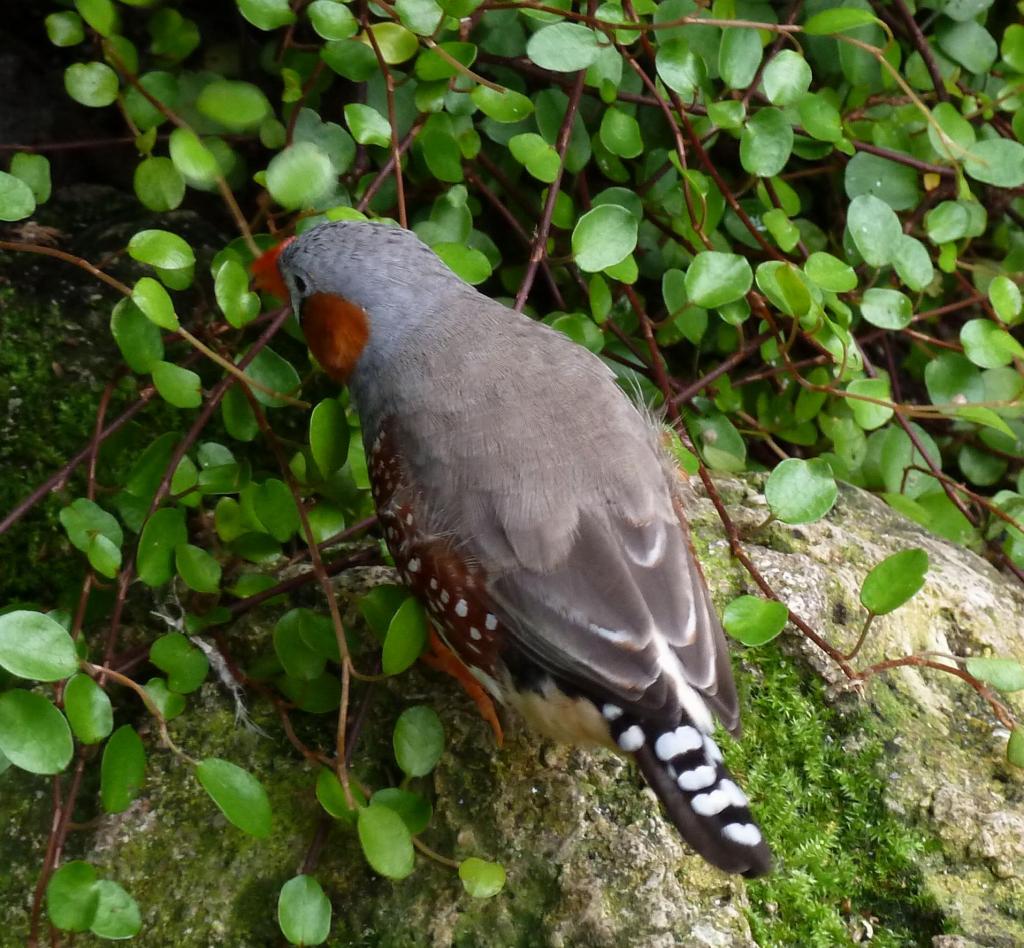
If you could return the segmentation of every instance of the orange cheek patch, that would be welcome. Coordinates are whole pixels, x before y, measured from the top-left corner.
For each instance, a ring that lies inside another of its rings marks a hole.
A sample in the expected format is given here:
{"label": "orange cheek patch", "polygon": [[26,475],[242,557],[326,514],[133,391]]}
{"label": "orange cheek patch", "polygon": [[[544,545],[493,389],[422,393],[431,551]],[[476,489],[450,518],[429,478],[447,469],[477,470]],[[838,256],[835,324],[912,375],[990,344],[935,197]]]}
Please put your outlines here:
{"label": "orange cheek patch", "polygon": [[271,293],[285,303],[289,298],[289,294],[278,265],[278,258],[283,250],[295,237],[291,237],[266,251],[252,263],[253,283],[258,290]]}
{"label": "orange cheek patch", "polygon": [[338,296],[326,293],[310,295],[304,302],[301,323],[306,340],[313,354],[329,376],[341,383],[346,382],[369,338],[369,324],[366,312],[360,307]]}

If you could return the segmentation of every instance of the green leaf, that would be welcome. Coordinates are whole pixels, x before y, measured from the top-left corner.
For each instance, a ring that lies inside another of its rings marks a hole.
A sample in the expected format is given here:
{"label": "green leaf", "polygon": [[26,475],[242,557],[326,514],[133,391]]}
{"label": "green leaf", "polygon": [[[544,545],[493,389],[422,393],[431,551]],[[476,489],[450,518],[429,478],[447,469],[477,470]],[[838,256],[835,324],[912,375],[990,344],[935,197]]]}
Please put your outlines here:
{"label": "green leaf", "polygon": [[160,361],[153,366],[151,373],[154,386],[163,399],[174,407],[185,409],[198,407],[202,402],[201,379],[196,373],[170,362]]}
{"label": "green leaf", "polygon": [[163,359],[164,351],[161,333],[157,325],[149,319],[131,299],[122,299],[115,306],[111,315],[111,332],[125,360],[133,371],[141,373],[149,373],[155,364]]}
{"label": "green leaf", "polygon": [[149,662],[168,674],[168,686],[174,691],[180,694],[187,694],[196,690],[204,681],[209,669],[209,663],[204,653],[189,642],[187,637],[176,631],[159,637],[150,647]]}
{"label": "green leaf", "polygon": [[509,150],[514,158],[526,167],[532,176],[545,183],[552,183],[558,175],[561,164],[556,149],[538,134],[530,132],[517,135],[510,139],[508,144]]}
{"label": "green leaf", "polygon": [[187,242],[179,236],[165,230],[151,229],[136,232],[128,243],[129,256],[138,261],[165,270],[176,270],[193,266],[195,262],[194,252]]}
{"label": "green leaf", "polygon": [[170,580],[174,572],[174,550],[180,544],[188,542],[184,511],[179,508],[161,508],[154,512],[144,526],[140,537],[136,561],[136,566],[140,580],[152,587],[160,586]]}
{"label": "green leaf", "polygon": [[600,52],[598,38],[593,29],[578,23],[569,23],[563,22],[544,26],[530,37],[526,47],[526,55],[537,66],[557,72],[573,72],[587,68],[596,61]]}
{"label": "green leaf", "polygon": [[833,506],[838,496],[838,489],[828,462],[821,459],[805,460],[798,458],[790,458],[781,462],[774,468],[765,485],[765,496],[773,515],[784,523],[797,524],[814,522],[825,516]]}
{"label": "green leaf", "polygon": [[1007,276],[1000,274],[991,281],[988,288],[988,296],[997,317],[1003,322],[1009,324],[1015,323],[1021,315],[1022,309],[1022,296],[1021,291],[1017,284]]}
{"label": "green leaf", "polygon": [[964,163],[965,170],[972,178],[987,184],[1007,188],[1016,188],[1024,184],[1024,144],[1004,138],[995,138],[978,142],[972,145]]}
{"label": "green leaf", "polygon": [[28,185],[33,194],[35,201],[39,204],[45,203],[49,199],[51,192],[51,180],[49,160],[44,155],[16,152],[11,161],[10,173]]}
{"label": "green leaf", "polygon": [[350,103],[344,107],[344,111],[346,122],[355,140],[359,143],[365,145],[376,145],[382,147],[389,147],[391,142],[391,127],[387,119],[375,109],[369,106],[356,103]]}
{"label": "green leaf", "polygon": [[105,739],[113,731],[113,714],[111,702],[105,691],[90,677],[84,674],[75,674],[67,683],[64,693],[64,709],[75,737],[85,744],[95,744]]}
{"label": "green leaf", "polygon": [[168,688],[166,680],[162,678],[153,678],[145,683],[144,688],[152,702],[166,721],[170,721],[184,711],[186,702],[184,696]]}
{"label": "green leaf", "polygon": [[87,551],[91,541],[97,535],[105,536],[119,547],[123,541],[123,534],[118,520],[94,502],[84,498],[78,498],[67,507],[62,509],[59,516],[62,524],[65,528],[72,543],[78,550]]}
{"label": "green leaf", "polygon": [[924,373],[926,386],[931,400],[935,404],[980,402],[986,398],[984,381],[978,369],[963,355],[953,352],[944,352],[924,366]]}
{"label": "green leaf", "polygon": [[414,870],[414,852],[410,835],[404,822],[399,815],[385,805],[372,805],[359,809],[357,826],[360,843],[368,863],[380,875],[397,880],[405,878]]}
{"label": "green leaf", "polygon": [[176,331],[180,325],[170,296],[161,284],[152,277],[143,277],[137,281],[132,291],[131,301],[145,316],[155,326],[170,331]]}
{"label": "green leaf", "polygon": [[886,615],[906,602],[922,588],[929,565],[928,555],[923,549],[913,548],[890,555],[879,563],[867,574],[860,591],[860,602],[873,615]]}
{"label": "green leaf", "polygon": [[284,482],[276,478],[268,478],[261,484],[255,485],[252,495],[254,512],[271,536],[280,543],[285,542],[301,528],[301,521],[292,492]]}
{"label": "green leaf", "polygon": [[686,40],[680,37],[675,37],[658,44],[656,55],[656,69],[659,76],[667,86],[684,97],[691,97],[706,78],[706,68],[702,59],[690,47]]}
{"label": "green leaf", "polygon": [[108,813],[119,813],[127,809],[141,790],[145,775],[145,750],[140,737],[130,725],[122,725],[111,736],[104,749],[101,766],[100,793],[103,809]]}
{"label": "green leaf", "polygon": [[1017,661],[1011,659],[994,657],[974,657],[966,659],[966,670],[972,675],[1002,692],[1012,692],[1024,690],[1024,665]]}
{"label": "green leaf", "polygon": [[486,281],[491,275],[493,271],[489,260],[480,250],[455,243],[438,243],[431,248],[447,266],[463,280],[472,285],[478,285]]}
{"label": "green leaf", "polygon": [[927,249],[921,241],[908,235],[903,235],[898,243],[896,254],[892,262],[895,269],[900,278],[907,287],[914,291],[922,291],[931,283],[934,276],[934,269]]}
{"label": "green leaf", "polygon": [[315,0],[306,8],[311,24],[318,35],[325,40],[344,40],[354,35],[358,30],[358,24],[354,16],[347,6],[334,0]]}
{"label": "green leaf", "polygon": [[414,836],[424,831],[428,826],[433,813],[432,808],[428,801],[419,794],[398,788],[388,787],[374,793],[371,799],[372,804],[386,806],[398,814],[403,820],[410,834]]}
{"label": "green leaf", "polygon": [[89,931],[101,938],[109,940],[121,940],[131,938],[141,930],[141,916],[136,902],[119,884],[110,880],[100,880],[96,885],[99,897],[95,915]]}
{"label": "green leaf", "polygon": [[[315,613],[305,609],[292,609],[283,615],[274,627],[273,636],[274,650],[285,672],[291,677],[306,681],[313,681],[324,673],[326,658],[322,651],[312,648],[303,632],[303,627],[308,621],[320,619]],[[333,625],[328,622],[328,631],[332,641],[334,638]],[[337,646],[335,641],[333,651],[337,653]]]}
{"label": "green leaf", "polygon": [[794,135],[792,127],[782,111],[771,107],[763,107],[749,120],[743,129],[740,140],[740,160],[743,167],[749,173],[764,177],[777,175],[785,166],[793,149]]}
{"label": "green leaf", "polygon": [[176,128],[171,133],[169,141],[169,150],[170,158],[175,167],[192,186],[206,187],[212,186],[221,175],[221,168],[214,154],[192,131]]}
{"label": "green leaf", "polygon": [[70,97],[80,104],[90,107],[106,107],[116,100],[119,89],[117,74],[107,65],[97,62],[73,64],[66,69],[64,75],[65,88]]}
{"label": "green leaf", "polygon": [[753,29],[738,28],[724,30],[719,47],[718,66],[720,75],[727,88],[744,90],[754,79],[762,60],[762,44],[758,31]]}
{"label": "green leaf", "polygon": [[296,17],[289,4],[288,0],[236,0],[239,10],[244,18],[259,29],[266,31],[274,30],[293,23]]}
{"label": "green leaf", "polygon": [[384,640],[391,622],[398,609],[410,596],[408,589],[403,586],[392,584],[384,584],[374,588],[368,593],[356,601],[357,608],[369,627],[380,640]]}
{"label": "green leaf", "polygon": [[240,132],[258,127],[271,111],[271,106],[263,92],[256,86],[251,83],[233,80],[219,79],[210,83],[203,88],[196,101],[196,107],[200,113],[231,131]]}
{"label": "green leaf", "polygon": [[[412,58],[419,49],[419,42],[413,33],[400,24],[392,22],[380,22],[372,24],[369,28],[373,33],[385,63],[391,65],[402,63]],[[368,37],[364,41],[369,44]]]}
{"label": "green leaf", "polygon": [[812,76],[811,68],[802,55],[792,50],[782,50],[772,58],[764,70],[763,81],[765,93],[772,104],[780,106],[794,105],[808,90]]}
{"label": "green leaf", "polygon": [[418,57],[415,68],[416,77],[423,82],[434,82],[449,79],[461,72],[449,59],[442,55],[442,51],[455,62],[460,63],[467,68],[474,63],[479,49],[474,43],[449,41],[438,44],[436,48],[423,50]]}
{"label": "green leaf", "polygon": [[336,173],[330,157],[317,145],[312,142],[307,141],[294,143],[273,157],[266,171],[266,186],[276,202],[287,209],[295,209],[315,206],[330,196],[336,187]]}
{"label": "green leaf", "polygon": [[830,35],[847,32],[862,26],[875,24],[879,22],[872,12],[863,9],[839,7],[822,11],[811,16],[804,25],[804,32],[808,35],[815,36]]}
{"label": "green leaf", "polygon": [[234,825],[243,831],[258,838],[269,837],[272,827],[272,814],[268,797],[260,782],[247,771],[226,760],[215,758],[208,758],[199,762],[196,768],[197,779],[227,819]]}
{"label": "green leaf", "polygon": [[176,570],[187,586],[197,592],[211,594],[219,591],[221,576],[221,565],[208,551],[194,545],[185,543],[175,548]]}
{"label": "green leaf", "polygon": [[[289,395],[293,395],[300,388],[301,382],[298,372],[291,363],[269,347],[264,347],[257,355],[245,370],[245,374],[273,392]],[[262,405],[269,408],[282,407],[288,403],[282,399],[259,390],[252,390],[253,397]]]}
{"label": "green leaf", "polygon": [[1007,747],[1007,759],[1009,763],[1017,767],[1024,768],[1024,727],[1018,727],[1011,732]]}
{"label": "green leaf", "polygon": [[972,319],[963,325],[960,332],[960,340],[964,347],[965,354],[971,362],[983,368],[996,368],[1010,364],[1014,358],[1024,357],[1024,347],[1008,332],[989,319]]}
{"label": "green leaf", "polygon": [[19,689],[12,689],[0,694],[0,751],[14,765],[31,773],[47,775],[60,773],[71,760],[73,749],[71,731],[65,718],[51,702],[40,694]]}
{"label": "green leaf", "polygon": [[76,45],[84,40],[85,34],[82,21],[78,14],[70,11],[50,13],[44,20],[48,38],[53,45],[60,47],[66,47]]}
{"label": "green leaf", "polygon": [[[893,408],[853,398],[846,401],[857,423],[863,430],[872,430],[885,424],[894,414]],[[885,379],[858,379],[846,386],[849,393],[881,400],[891,401],[890,383]]]}
{"label": "green leaf", "polygon": [[73,640],[63,626],[43,613],[26,610],[16,610],[0,615],[0,667],[21,678],[39,681],[56,681],[74,675],[78,668],[78,658]]}
{"label": "green leaf", "polygon": [[607,269],[623,261],[637,247],[638,225],[635,217],[624,207],[614,204],[608,204],[595,207],[580,217],[573,231],[571,241],[575,261],[582,271],[593,272]]}
{"label": "green leaf", "polygon": [[530,116],[534,110],[534,104],[527,96],[509,89],[498,91],[482,85],[476,85],[471,93],[470,98],[484,114],[500,123],[516,123]]}
{"label": "green leaf", "polygon": [[50,921],[55,927],[64,931],[77,932],[88,931],[94,920],[99,902],[100,892],[94,867],[84,861],[74,860],[59,867],[50,878],[46,890],[46,910]]}
{"label": "green leaf", "polygon": [[779,635],[788,620],[788,609],[783,603],[749,595],[743,595],[729,602],[723,614],[723,626],[729,634],[745,645],[752,647],[765,644]]}
{"label": "green leaf", "polygon": [[897,253],[903,233],[899,219],[890,206],[873,195],[858,195],[850,202],[847,213],[847,228],[859,252],[869,266],[880,267],[889,263]]}
{"label": "green leaf", "polygon": [[343,467],[347,460],[350,432],[344,409],[336,399],[328,398],[317,404],[311,413],[309,425],[309,440],[311,453],[318,469],[325,478]]}
{"label": "green leaf", "polygon": [[753,275],[747,259],[739,255],[712,251],[702,251],[694,257],[686,273],[685,285],[689,300],[696,305],[705,308],[716,308],[743,298],[752,287]]}
{"label": "green leaf", "polygon": [[824,289],[833,292],[847,292],[856,288],[857,284],[857,275],[853,268],[843,261],[826,252],[817,251],[811,254],[804,265],[804,271],[813,282]]}
{"label": "green leaf", "polygon": [[385,674],[392,675],[399,674],[407,669],[419,658],[426,646],[428,634],[428,624],[425,611],[417,599],[410,597],[398,609],[391,620],[384,640],[382,656],[382,667]]}
{"label": "green leaf", "polygon": [[349,825],[354,825],[357,818],[358,810],[367,803],[365,798],[357,785],[353,783],[350,787],[355,805],[355,809],[349,808],[342,785],[333,771],[323,768],[318,773],[315,792],[318,800],[326,812],[333,817]]}
{"label": "green leaf", "polygon": [[459,867],[459,876],[467,893],[476,898],[489,898],[499,893],[504,887],[506,880],[506,872],[500,863],[485,861],[474,856],[462,861]]}
{"label": "green leaf", "polygon": [[434,769],[444,750],[444,729],[435,711],[430,706],[418,705],[408,709],[401,714],[395,726],[393,737],[393,746],[396,759],[403,772],[411,777],[425,776]]}
{"label": "green leaf", "polygon": [[0,221],[17,221],[30,216],[35,210],[36,202],[31,189],[23,180],[0,170]]}
{"label": "green leaf", "polygon": [[134,190],[141,203],[149,209],[158,212],[173,210],[181,204],[185,191],[185,181],[181,174],[170,159],[165,157],[150,157],[143,160],[136,168],[134,176]]}
{"label": "green leaf", "polygon": [[993,36],[979,23],[970,19],[956,23],[949,21],[941,23],[936,33],[939,48],[951,59],[961,65],[969,72],[979,74],[986,73],[993,65],[998,55],[998,48]]}
{"label": "green leaf", "polygon": [[858,152],[846,165],[844,177],[846,194],[852,199],[861,195],[873,195],[886,203],[894,210],[904,210],[916,207],[921,198],[917,171],[905,165],[864,152]]}
{"label": "green leaf", "polygon": [[280,892],[278,902],[278,922],[284,936],[291,944],[306,946],[323,944],[329,936],[332,916],[331,904],[317,880],[309,875],[301,874],[286,882]]}
{"label": "green leaf", "polygon": [[861,302],[861,313],[865,320],[874,325],[884,329],[899,330],[909,325],[913,315],[913,306],[910,299],[904,294],[895,290],[872,287],[863,294]]}
{"label": "green leaf", "polygon": [[600,141],[612,154],[625,158],[638,157],[643,151],[644,145],[639,124],[633,116],[615,107],[610,107],[605,112],[599,130]]}

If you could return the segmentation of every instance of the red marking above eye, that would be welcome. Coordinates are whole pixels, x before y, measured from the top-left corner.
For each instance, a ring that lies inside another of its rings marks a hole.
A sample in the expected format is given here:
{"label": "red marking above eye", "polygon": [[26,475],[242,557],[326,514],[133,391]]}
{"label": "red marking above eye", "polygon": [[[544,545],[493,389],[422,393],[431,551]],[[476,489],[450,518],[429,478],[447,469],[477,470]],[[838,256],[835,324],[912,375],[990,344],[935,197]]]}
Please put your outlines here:
{"label": "red marking above eye", "polygon": [[284,302],[289,299],[289,293],[282,276],[279,266],[279,257],[284,248],[293,241],[295,237],[290,237],[273,247],[267,250],[253,262],[251,268],[253,276],[253,283],[258,290],[271,293]]}

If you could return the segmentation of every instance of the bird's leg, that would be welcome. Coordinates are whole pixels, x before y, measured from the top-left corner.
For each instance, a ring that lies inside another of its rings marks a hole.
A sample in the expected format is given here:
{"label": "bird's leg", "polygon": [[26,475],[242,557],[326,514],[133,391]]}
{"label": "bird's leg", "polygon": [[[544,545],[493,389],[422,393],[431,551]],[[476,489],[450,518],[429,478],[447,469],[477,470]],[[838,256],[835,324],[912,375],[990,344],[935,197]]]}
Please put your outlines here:
{"label": "bird's leg", "polygon": [[430,668],[450,675],[456,679],[476,705],[482,717],[490,726],[494,734],[497,746],[503,746],[503,731],[493,702],[487,693],[456,654],[445,644],[433,629],[431,629],[428,650],[421,656],[421,660]]}

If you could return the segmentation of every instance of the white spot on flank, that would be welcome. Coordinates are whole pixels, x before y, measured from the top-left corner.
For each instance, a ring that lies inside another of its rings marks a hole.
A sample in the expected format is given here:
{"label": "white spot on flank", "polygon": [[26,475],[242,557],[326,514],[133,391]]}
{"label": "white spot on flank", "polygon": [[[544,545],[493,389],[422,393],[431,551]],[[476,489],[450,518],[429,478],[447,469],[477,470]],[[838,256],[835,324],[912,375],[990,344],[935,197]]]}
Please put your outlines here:
{"label": "white spot on flank", "polygon": [[450,601],[450,596],[447,590],[442,590],[440,594],[440,599],[442,603],[446,605]]}
{"label": "white spot on flank", "polygon": [[476,640],[480,640],[482,636],[481,632],[475,627],[471,627],[469,631],[471,639]]}
{"label": "white spot on flank", "polygon": [[664,733],[658,737],[655,743],[655,753],[661,761],[668,761],[677,756],[700,748],[703,742],[702,736],[693,726],[685,725],[677,728],[673,731]]}
{"label": "white spot on flank", "polygon": [[421,560],[417,557],[412,559],[408,563],[408,568],[409,572],[414,573],[418,572],[420,568],[421,564]]}
{"label": "white spot on flank", "polygon": [[761,842],[762,836],[760,831],[757,826],[751,823],[742,824],[738,823],[730,823],[725,826],[722,831],[723,836],[735,843],[748,846],[756,846]]}
{"label": "white spot on flank", "polygon": [[623,713],[623,709],[616,705],[608,703],[610,704],[604,704],[602,708],[602,715],[609,721],[616,721]]}
{"label": "white spot on flank", "polygon": [[436,578],[430,578],[430,590],[438,590],[438,582]]}
{"label": "white spot on flank", "polygon": [[748,805],[749,801],[743,791],[732,780],[725,778],[719,784],[719,789],[729,797],[730,805],[738,807],[744,807]]}
{"label": "white spot on flank", "polygon": [[716,789],[708,793],[699,794],[692,799],[691,806],[698,815],[705,816],[714,816],[730,805],[729,795],[721,790]]}
{"label": "white spot on flank", "polygon": [[708,765],[703,765],[682,773],[678,776],[677,784],[681,790],[691,792],[704,789],[710,786],[715,782],[717,771],[715,767]]}
{"label": "white spot on flank", "polygon": [[644,733],[642,729],[639,725],[632,725],[621,734],[618,739],[619,746],[623,751],[630,752],[634,752],[640,749],[644,745],[645,739]]}
{"label": "white spot on flank", "polygon": [[710,737],[705,735],[703,739],[705,753],[708,759],[716,763],[720,763],[724,760],[722,754],[716,742]]}
{"label": "white spot on flank", "polygon": [[485,620],[485,626],[487,630],[492,631],[496,629],[498,624],[496,616],[494,614],[488,613]]}
{"label": "white spot on flank", "polygon": [[405,520],[406,525],[412,525],[413,521],[413,515],[411,512],[406,515]]}
{"label": "white spot on flank", "polygon": [[468,614],[468,605],[465,599],[459,599],[454,608],[455,614],[464,619]]}

